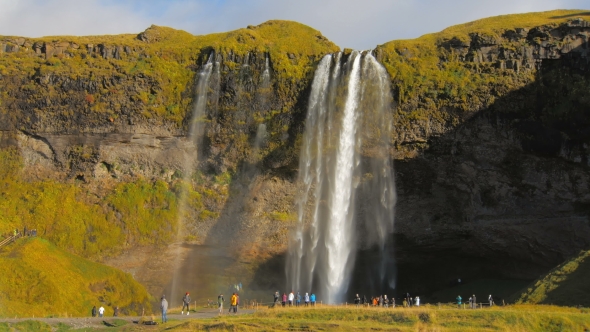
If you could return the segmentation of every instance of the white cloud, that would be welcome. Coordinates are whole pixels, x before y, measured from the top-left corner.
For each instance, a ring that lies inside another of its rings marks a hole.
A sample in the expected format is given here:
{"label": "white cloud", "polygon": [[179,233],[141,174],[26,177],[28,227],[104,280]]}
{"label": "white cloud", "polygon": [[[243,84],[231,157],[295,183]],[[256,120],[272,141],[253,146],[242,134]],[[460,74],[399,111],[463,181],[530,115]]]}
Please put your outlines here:
{"label": "white cloud", "polygon": [[376,0],[249,0],[207,0],[145,1],[133,0],[124,1],[102,0],[0,0],[0,34],[31,36],[72,34],[72,35],[134,33],[142,31],[151,24],[164,25],[198,34],[228,31],[274,19],[284,19],[297,21],[319,30],[327,37],[340,46],[361,49],[367,49],[394,39],[414,38],[426,33],[439,31],[449,26],[491,16],[522,12],[542,11],[560,8],[589,8],[587,0]]}

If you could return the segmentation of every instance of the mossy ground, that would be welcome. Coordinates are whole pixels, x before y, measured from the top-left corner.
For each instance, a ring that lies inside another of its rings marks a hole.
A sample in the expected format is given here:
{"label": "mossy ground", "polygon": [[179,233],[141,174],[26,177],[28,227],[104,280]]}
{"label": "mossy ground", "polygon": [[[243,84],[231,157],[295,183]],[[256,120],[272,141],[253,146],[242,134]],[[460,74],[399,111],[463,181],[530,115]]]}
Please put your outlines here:
{"label": "mossy ground", "polygon": [[582,251],[579,255],[563,263],[544,276],[534,282],[513,299],[518,303],[543,304],[551,304],[571,306],[582,305],[580,306],[590,307],[590,251]]}
{"label": "mossy ground", "polygon": [[[478,310],[459,310],[448,307],[438,308],[413,308],[409,309],[363,308],[336,308],[332,307],[309,309],[264,309],[252,314],[219,317],[208,319],[188,319],[178,320],[170,319],[168,323],[150,327],[151,330],[160,331],[168,330],[179,331],[363,331],[371,330],[378,331],[525,331],[529,332],[538,331],[542,332],[559,331],[583,331],[590,328],[590,310],[547,306],[525,306],[521,305]],[[145,330],[144,326],[132,324],[112,327],[109,330],[126,331]],[[19,323],[48,329],[52,327],[45,323],[30,321]],[[16,324],[0,324],[0,331],[17,328]]]}
{"label": "mossy ground", "polygon": [[46,240],[34,237],[20,239],[13,243],[0,249],[0,316],[9,317],[24,315],[28,317],[47,317],[88,316],[93,306],[105,306],[107,316],[111,315],[115,306],[119,306],[122,313],[138,315],[144,310],[151,313],[150,297],[145,289],[128,274],[101,264],[95,263],[57,248]]}

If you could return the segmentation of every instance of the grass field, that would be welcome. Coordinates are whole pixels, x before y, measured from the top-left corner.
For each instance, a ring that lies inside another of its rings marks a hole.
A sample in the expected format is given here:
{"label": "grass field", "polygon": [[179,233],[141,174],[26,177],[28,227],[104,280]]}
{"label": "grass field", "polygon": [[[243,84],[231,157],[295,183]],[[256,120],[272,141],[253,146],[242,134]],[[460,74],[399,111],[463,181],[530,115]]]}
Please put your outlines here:
{"label": "grass field", "polygon": [[[520,305],[472,310],[459,310],[450,305],[441,307],[403,308],[380,308],[328,307],[285,309],[263,309],[251,315],[227,316],[197,320],[171,320],[167,323],[149,327],[131,323],[125,324],[110,324],[108,330],[121,331],[134,331],[147,329],[154,331],[335,331],[505,331],[588,331],[590,327],[590,308],[579,309],[564,307],[537,305]],[[28,321],[19,323],[22,326],[34,326],[42,330],[60,329],[65,330],[64,324],[52,326],[48,324]],[[8,331],[12,328],[18,328],[17,324],[1,323],[0,331]]]}

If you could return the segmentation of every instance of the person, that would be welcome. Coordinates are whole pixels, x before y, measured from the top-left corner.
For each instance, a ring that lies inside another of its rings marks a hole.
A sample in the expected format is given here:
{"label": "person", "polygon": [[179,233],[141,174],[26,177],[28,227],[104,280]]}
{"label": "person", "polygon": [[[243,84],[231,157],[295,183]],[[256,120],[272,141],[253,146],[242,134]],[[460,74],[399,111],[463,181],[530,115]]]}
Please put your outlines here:
{"label": "person", "polygon": [[234,308],[234,313],[237,314],[238,306],[239,308],[240,300],[239,293],[236,293],[236,306]]}
{"label": "person", "polygon": [[310,302],[310,298],[309,293],[306,292],[304,298],[305,305],[306,307],[308,306]]}
{"label": "person", "polygon": [[356,296],[354,300],[354,302],[356,306],[357,307],[361,306],[360,305],[361,300],[358,293],[357,295],[356,293]]}
{"label": "person", "polygon": [[363,295],[362,300],[362,304],[363,306],[368,305],[367,299],[365,295]]}
{"label": "person", "polygon": [[372,303],[374,307],[377,307],[378,303],[378,299],[377,297],[373,297]]}
{"label": "person", "polygon": [[114,313],[113,316],[116,317],[119,315],[119,308],[117,305],[114,309]]}
{"label": "person", "polygon": [[221,294],[219,294],[217,300],[218,302],[219,314],[222,314],[224,299],[223,295]]}
{"label": "person", "polygon": [[473,296],[470,296],[469,301],[468,299],[469,304],[469,308],[471,308],[472,310],[473,306]]}
{"label": "person", "polygon": [[395,302],[395,298],[391,298],[390,301],[391,307],[394,308],[395,308],[396,303]]}
{"label": "person", "polygon": [[384,294],[383,301],[383,306],[386,308],[390,307],[389,306],[389,301],[386,294],[385,296]]}
{"label": "person", "polygon": [[237,297],[235,292],[234,292],[230,300],[230,304],[229,313],[231,313],[233,309],[234,313],[237,313],[236,309],[235,309],[237,305]]}
{"label": "person", "polygon": [[295,296],[294,295],[293,291],[292,290],[288,296],[288,301],[289,307],[291,307],[294,301]]}
{"label": "person", "polygon": [[300,292],[298,292],[296,296],[296,306],[298,307],[300,306],[301,298]]}
{"label": "person", "polygon": [[276,291],[274,294],[273,308],[275,306],[276,306],[279,301],[280,295],[279,291]]}
{"label": "person", "polygon": [[491,307],[493,306],[493,298],[491,294],[490,294],[488,298],[490,308]]}
{"label": "person", "polygon": [[412,297],[410,297],[408,302],[408,306],[411,307],[413,306],[414,302],[414,298]]}
{"label": "person", "polygon": [[418,308],[420,305],[420,299],[417,295],[415,298],[415,304]]}
{"label": "person", "polygon": [[93,306],[91,313],[92,313],[92,317],[96,317],[97,313],[97,309],[96,306]]}
{"label": "person", "polygon": [[378,299],[378,303],[379,307],[382,307],[383,305],[383,296],[381,295],[379,295]]}
{"label": "person", "polygon": [[184,308],[186,307],[187,315],[189,315],[189,305],[191,301],[189,292],[186,292],[183,298],[183,306],[181,312],[181,316],[184,312]]}
{"label": "person", "polygon": [[101,305],[101,306],[98,311],[99,315],[99,317],[103,317],[104,315],[105,308]]}
{"label": "person", "polygon": [[283,293],[282,298],[282,306],[285,307],[286,305],[287,300],[287,296],[286,293]]}
{"label": "person", "polygon": [[311,306],[314,307],[316,303],[316,296],[313,292],[310,297]]}
{"label": "person", "polygon": [[472,304],[473,302],[472,308],[475,309],[477,308],[476,296],[474,294],[473,296],[473,300]]}
{"label": "person", "polygon": [[460,295],[458,295],[456,299],[459,310],[460,309],[462,304],[462,299]]}
{"label": "person", "polygon": [[167,321],[167,315],[168,303],[165,297],[165,295],[162,295],[161,300],[162,321],[162,323],[166,323]]}

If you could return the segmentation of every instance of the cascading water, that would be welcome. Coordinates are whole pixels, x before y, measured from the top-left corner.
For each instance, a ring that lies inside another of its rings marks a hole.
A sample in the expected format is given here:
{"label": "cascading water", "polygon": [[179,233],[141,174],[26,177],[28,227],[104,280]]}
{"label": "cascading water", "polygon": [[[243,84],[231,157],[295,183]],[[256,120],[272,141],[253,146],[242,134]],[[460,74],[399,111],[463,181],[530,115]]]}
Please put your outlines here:
{"label": "cascading water", "polygon": [[[387,236],[393,232],[394,205],[396,200],[389,146],[392,124],[392,99],[388,75],[383,68],[370,53],[364,54],[354,51],[347,58],[340,53],[325,56],[319,64],[314,77],[309,102],[300,160],[299,181],[301,188],[297,203],[299,223],[290,244],[286,270],[289,290],[305,292],[315,292],[326,303],[337,303],[342,301],[348,289],[358,249],[377,245],[383,257],[380,270],[393,269],[387,265],[391,262],[384,252]],[[379,271],[380,279],[385,278],[385,272]],[[378,280],[376,284],[383,284],[384,280]]]}
{"label": "cascading water", "polygon": [[[183,181],[187,186],[190,181],[190,178],[197,164],[198,159],[198,155],[202,150],[202,142],[204,131],[205,118],[207,113],[207,105],[208,93],[211,77],[215,67],[219,68],[219,63],[214,61],[215,55],[212,51],[206,63],[198,74],[194,106],[191,118],[188,127],[188,141],[194,145],[193,154],[187,154],[182,165],[183,175]],[[186,188],[183,188],[179,195],[177,230],[177,240],[181,239],[185,217],[186,219],[187,197]],[[172,303],[178,302],[177,295],[183,293],[179,288],[179,275],[173,275],[170,299]],[[177,271],[180,265],[178,258],[180,257],[177,251],[175,265],[175,271]]]}

